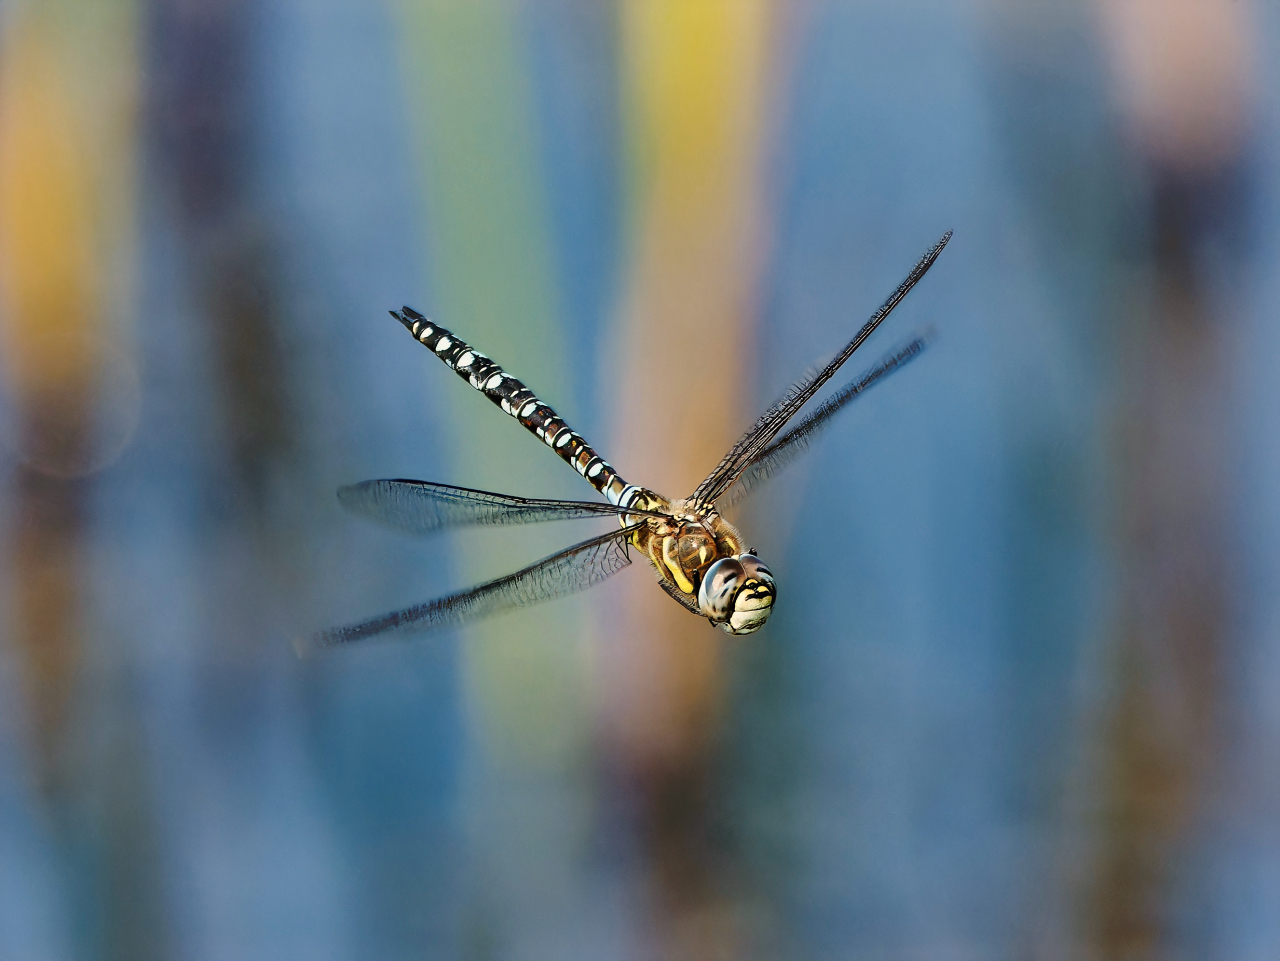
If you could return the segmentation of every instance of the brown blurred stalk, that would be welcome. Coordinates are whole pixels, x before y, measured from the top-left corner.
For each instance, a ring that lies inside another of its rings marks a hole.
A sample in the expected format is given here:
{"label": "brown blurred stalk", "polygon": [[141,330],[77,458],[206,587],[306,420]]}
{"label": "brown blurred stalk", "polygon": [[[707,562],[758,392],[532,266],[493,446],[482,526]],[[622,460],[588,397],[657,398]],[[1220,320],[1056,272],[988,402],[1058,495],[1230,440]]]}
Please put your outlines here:
{"label": "brown blurred stalk", "polygon": [[[672,497],[687,496],[752,418],[751,395],[746,386],[763,224],[759,167],[773,6],[763,0],[693,3],[641,1],[624,4],[622,23],[632,147],[634,253],[621,323],[622,397],[614,442],[615,462],[627,477]],[[609,752],[620,764],[618,786],[632,793],[654,902],[660,950],[670,957],[727,957],[736,954],[733,919],[716,863],[711,823],[715,803],[709,769],[718,733],[724,682],[721,658],[724,637],[665,598],[649,577],[631,578],[622,611],[614,611],[604,654],[604,730]]]}
{"label": "brown blurred stalk", "polygon": [[[255,109],[264,92],[253,85],[256,4],[251,0],[157,0],[152,5],[151,25],[153,108],[150,118],[158,149],[157,165],[170,175],[162,187],[170,196],[185,266],[192,278],[196,315],[208,337],[226,451],[226,475],[218,479],[215,496],[237,500],[237,510],[225,502],[220,507],[255,528],[271,528],[268,513],[273,477],[292,462],[298,428],[288,392],[290,382],[279,330],[279,233],[270,218],[262,214],[255,189],[261,172],[256,148]],[[279,574],[281,564],[267,563],[266,575]]]}
{"label": "brown blurred stalk", "polygon": [[1134,959],[1175,956],[1179,926],[1176,895],[1207,797],[1220,745],[1221,677],[1227,642],[1231,563],[1227,525],[1230,499],[1227,323],[1206,282],[1205,248],[1213,241],[1226,251],[1240,226],[1241,161],[1246,148],[1249,76],[1247,9],[1233,0],[1107,0],[1102,9],[1127,136],[1151,185],[1151,245],[1143,259],[1150,267],[1131,284],[1131,344],[1122,366],[1119,540],[1122,579],[1115,689],[1104,730],[1098,845],[1083,900],[1087,956]]}
{"label": "brown blurred stalk", "polygon": [[4,34],[0,66],[0,310],[4,387],[13,402],[16,424],[9,442],[22,463],[15,479],[15,527],[7,549],[13,560],[12,609],[6,612],[7,628],[27,677],[24,688],[34,742],[35,778],[46,792],[54,787],[81,653],[79,637],[84,575],[82,548],[85,482],[75,479],[88,459],[100,353],[91,332],[99,328],[101,281],[92,241],[95,226],[90,163],[54,47],[35,17],[18,17]]}

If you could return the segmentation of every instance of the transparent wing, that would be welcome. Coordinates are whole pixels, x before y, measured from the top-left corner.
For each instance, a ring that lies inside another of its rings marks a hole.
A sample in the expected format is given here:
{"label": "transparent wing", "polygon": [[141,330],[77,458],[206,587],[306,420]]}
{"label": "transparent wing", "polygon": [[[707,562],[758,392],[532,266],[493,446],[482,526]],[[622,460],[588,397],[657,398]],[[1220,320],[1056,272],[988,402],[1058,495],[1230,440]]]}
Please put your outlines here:
{"label": "transparent wing", "polygon": [[654,512],[627,510],[605,502],[585,502],[525,498],[416,480],[388,479],[366,481],[338,489],[338,499],[346,510],[396,530],[413,534],[426,535],[446,528],[468,525],[505,525],[590,517],[605,515],[663,516]]}
{"label": "transparent wing", "polygon": [[861,378],[843,388],[825,401],[798,425],[763,451],[721,498],[730,505],[737,504],[759,485],[777,473],[807,449],[817,433],[827,426],[835,414],[873,385],[891,373],[900,369],[921,353],[929,342],[924,336],[916,338],[863,374]]}
{"label": "transparent wing", "polygon": [[424,604],[379,616],[356,624],[329,630],[298,640],[295,645],[301,657],[318,650],[365,641],[427,632],[575,593],[596,585],[631,563],[627,546],[630,535],[643,526],[643,522],[580,543],[512,574]]}
{"label": "transparent wing", "polygon": [[951,238],[952,232],[948,231],[921,259],[885,303],[879,308],[851,341],[826,367],[794,384],[778,402],[758,419],[756,423],[725,456],[717,467],[703,480],[691,498],[703,504],[711,504],[724,494],[762,454],[786,424],[840,368],[885,318],[889,315],[930,268]]}

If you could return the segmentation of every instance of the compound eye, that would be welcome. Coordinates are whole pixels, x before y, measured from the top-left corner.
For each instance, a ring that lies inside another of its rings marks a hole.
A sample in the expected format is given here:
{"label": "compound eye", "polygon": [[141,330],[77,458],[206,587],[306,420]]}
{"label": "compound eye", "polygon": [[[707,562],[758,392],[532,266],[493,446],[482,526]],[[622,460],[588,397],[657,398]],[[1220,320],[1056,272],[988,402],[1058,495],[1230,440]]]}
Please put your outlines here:
{"label": "compound eye", "polygon": [[776,586],[772,573],[755,555],[745,554],[735,558],[743,565],[745,578],[739,586],[733,602],[733,610],[723,628],[730,633],[738,635],[752,633],[762,627],[771,613],[776,596]]}
{"label": "compound eye", "polygon": [[753,550],[746,554],[738,555],[737,559],[742,563],[747,577],[767,582],[772,585],[774,581],[773,575],[766,565],[756,555]]}
{"label": "compound eye", "polygon": [[698,593],[699,606],[703,613],[714,622],[721,623],[728,621],[733,610],[735,596],[747,579],[746,572],[740,558],[722,558],[713,563],[707,570],[702,580]]}

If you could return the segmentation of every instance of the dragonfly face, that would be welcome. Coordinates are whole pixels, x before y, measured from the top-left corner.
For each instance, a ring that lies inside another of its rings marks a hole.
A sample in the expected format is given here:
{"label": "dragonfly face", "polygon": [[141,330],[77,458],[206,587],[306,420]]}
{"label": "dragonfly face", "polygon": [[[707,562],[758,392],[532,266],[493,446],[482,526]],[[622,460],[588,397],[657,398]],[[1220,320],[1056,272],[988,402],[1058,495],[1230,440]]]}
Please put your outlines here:
{"label": "dragonfly face", "polygon": [[776,595],[776,587],[771,571],[753,554],[748,553],[719,559],[709,567],[702,581],[698,594],[699,608],[713,623],[728,633],[736,635],[750,634],[764,626],[771,612]]}
{"label": "dragonfly face", "polygon": [[648,489],[630,484],[528,387],[453,334],[408,307],[392,313],[414,339],[564,460],[605,499],[601,501],[544,500],[411,480],[370,480],[339,490],[339,501],[349,510],[406,532],[425,534],[461,525],[526,523],[558,519],[610,516],[619,519],[622,528],[584,541],[511,574],[429,602],[300,639],[300,651],[443,627],[577,592],[599,583],[631,563],[630,549],[639,549],[653,564],[665,592],[692,613],[704,616],[727,633],[741,635],[759,630],[768,619],[777,595],[773,575],[719,512],[720,505],[732,504],[799,454],[838,411],[887,374],[900,368],[922,351],[926,341],[920,336],[832,395],[786,434],[782,429],[853,354],[930,267],[950,238],[949,231],[925,256],[857,334],[824,368],[799,380],[754,425],[687,499],[672,501]]}

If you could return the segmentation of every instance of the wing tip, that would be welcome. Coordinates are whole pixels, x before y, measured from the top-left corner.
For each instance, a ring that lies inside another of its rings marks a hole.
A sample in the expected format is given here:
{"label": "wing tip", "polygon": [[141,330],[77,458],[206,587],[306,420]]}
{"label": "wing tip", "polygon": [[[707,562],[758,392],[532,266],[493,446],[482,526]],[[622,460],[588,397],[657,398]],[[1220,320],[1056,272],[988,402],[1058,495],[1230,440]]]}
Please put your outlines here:
{"label": "wing tip", "polygon": [[948,229],[941,237],[926,253],[909,276],[908,282],[912,285],[924,275],[937,259],[953,237],[954,230]]}
{"label": "wing tip", "polygon": [[314,656],[324,646],[317,643],[317,635],[305,635],[299,634],[292,637],[291,644],[298,660],[307,660]]}
{"label": "wing tip", "polygon": [[350,639],[352,629],[340,627],[296,635],[291,639],[291,644],[299,660],[308,660],[344,643]]}

